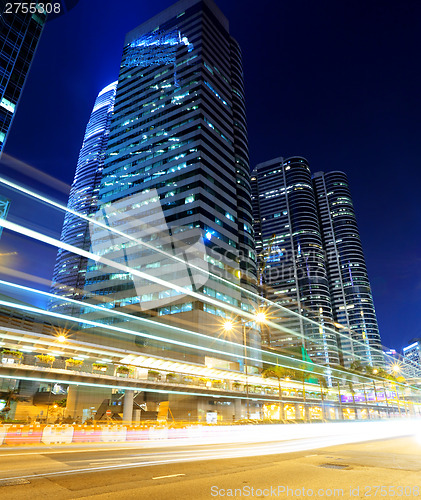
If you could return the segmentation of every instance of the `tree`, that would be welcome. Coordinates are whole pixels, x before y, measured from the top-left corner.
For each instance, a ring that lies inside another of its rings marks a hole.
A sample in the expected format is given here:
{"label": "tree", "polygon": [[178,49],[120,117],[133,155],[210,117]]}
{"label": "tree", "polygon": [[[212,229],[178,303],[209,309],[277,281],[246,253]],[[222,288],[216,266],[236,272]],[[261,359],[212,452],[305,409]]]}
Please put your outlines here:
{"label": "tree", "polygon": [[354,360],[351,365],[350,368],[352,371],[363,373],[365,370],[365,366],[358,360]]}
{"label": "tree", "polygon": [[[302,365],[299,367],[303,369],[292,370],[292,377],[296,380],[301,381],[303,386],[303,398],[304,406],[305,408],[306,401],[306,397],[305,382],[310,378],[315,375],[306,371],[305,372],[306,366]],[[304,420],[306,420],[306,416],[304,414]]]}
{"label": "tree", "polygon": [[292,371],[290,369],[280,366],[276,365],[266,369],[262,373],[263,378],[274,378],[278,380],[278,392],[280,404],[280,419],[284,421],[284,414],[282,398],[282,393],[281,380],[287,377],[292,375]]}
{"label": "tree", "polygon": [[322,405],[322,418],[325,419],[325,412],[324,395],[323,390],[328,388],[328,386],[326,380],[324,376],[320,374],[314,374],[314,379],[315,377],[318,381],[320,386],[320,390]]}

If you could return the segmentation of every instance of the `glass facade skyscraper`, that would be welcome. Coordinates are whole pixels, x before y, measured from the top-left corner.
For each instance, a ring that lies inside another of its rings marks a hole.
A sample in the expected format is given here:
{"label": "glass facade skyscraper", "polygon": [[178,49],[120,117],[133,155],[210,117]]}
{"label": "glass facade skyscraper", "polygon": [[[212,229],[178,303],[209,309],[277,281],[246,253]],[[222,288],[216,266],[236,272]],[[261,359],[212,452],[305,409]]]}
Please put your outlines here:
{"label": "glass facade skyscraper", "polygon": [[300,316],[277,313],[282,319],[273,319],[281,326],[280,330],[270,329],[270,338],[265,340],[271,347],[305,347],[312,359],[321,364],[338,364],[339,360],[335,333],[325,329],[333,326],[332,313],[326,267],[324,262],[323,247],[309,165],[305,158],[293,157],[288,159],[278,158],[257,165],[252,173],[253,199],[255,218],[256,247],[260,253],[261,280],[264,288],[264,295],[271,300],[307,318],[311,318],[314,322],[306,321]]}
{"label": "glass facade skyscraper", "polygon": [[342,330],[341,343],[342,350],[345,354],[343,361],[346,367],[350,365],[355,355],[364,359],[371,365],[384,365],[384,358],[382,353],[381,340],[366,265],[347,177],[344,172],[316,172],[313,177],[314,189],[316,196],[319,218],[325,250],[334,320],[348,329]]}
{"label": "glass facade skyscraper", "polygon": [[[253,235],[250,180],[241,55],[240,48],[229,32],[228,21],[212,0],[182,0],[130,32],[126,37],[99,196],[98,221],[125,232],[142,244],[136,248],[132,242],[116,239],[106,248],[104,242],[110,235],[102,228],[96,227],[93,233],[93,246],[109,261],[124,262],[131,267],[151,273],[159,273],[160,278],[181,286],[189,291],[222,301],[220,306],[133,276],[129,273],[116,272],[100,262],[89,264],[85,289],[89,302],[107,295],[108,307],[152,317],[162,322],[181,324],[212,337],[221,336],[221,318],[231,316],[222,304],[253,310],[255,304],[228,283],[241,285],[256,291],[256,270]],[[191,276],[188,286],[182,281],[192,270],[174,267],[174,260],[161,257],[144,248],[143,243],[170,254],[177,245],[182,255],[195,247],[206,268],[198,280]],[[257,331],[249,328],[250,342],[260,343]],[[208,276],[207,271],[228,281]]]}
{"label": "glass facade skyscraper", "polygon": [[47,15],[39,12],[23,14],[21,9],[13,13],[6,13],[6,2],[1,2],[0,7],[0,155],[4,148],[10,126],[14,116],[25,81],[45,23]]}
{"label": "glass facade skyscraper", "polygon": [[[384,364],[381,343],[365,261],[346,175],[341,172],[317,173],[312,177],[307,161],[299,156],[286,159],[279,158],[257,165],[252,174],[253,196],[256,242],[262,274],[261,284],[266,297],[321,324],[320,331],[302,318],[286,315],[279,325],[288,329],[285,334],[278,330],[271,330],[267,343],[272,346],[283,347],[303,344],[314,361],[332,364],[340,362],[349,367],[354,359],[366,364],[380,366]],[[295,331],[295,335],[290,335],[290,330]]]}
{"label": "glass facade skyscraper", "polygon": [[[105,87],[99,94],[94,105],[85,133],[77,164],[75,176],[71,188],[67,207],[72,211],[88,217],[97,211],[97,206],[99,186],[102,175],[105,151],[108,140],[110,121],[114,105],[117,81]],[[83,295],[87,262],[86,258],[64,249],[59,249],[53,276],[53,294],[80,300]],[[71,212],[66,212],[60,240],[84,250],[89,251],[91,243],[88,222]],[[72,313],[74,306],[61,302],[53,307],[63,312]]]}

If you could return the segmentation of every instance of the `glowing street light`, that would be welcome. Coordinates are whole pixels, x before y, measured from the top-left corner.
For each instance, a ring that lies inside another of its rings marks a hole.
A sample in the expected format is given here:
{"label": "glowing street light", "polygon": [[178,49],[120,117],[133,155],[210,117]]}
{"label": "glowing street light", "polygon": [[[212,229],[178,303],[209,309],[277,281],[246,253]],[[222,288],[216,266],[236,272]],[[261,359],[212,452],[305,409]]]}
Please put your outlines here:
{"label": "glowing street light", "polygon": [[400,372],[401,371],[401,367],[397,364],[393,364],[395,365],[392,365],[392,370],[395,374]]}
{"label": "glowing street light", "polygon": [[229,320],[228,320],[224,322],[223,327],[225,331],[230,332],[233,330],[234,326],[234,325],[233,321]]}
{"label": "glowing street light", "polygon": [[63,335],[59,335],[57,338],[58,342],[62,343],[66,341],[66,337]]}
{"label": "glowing street light", "polygon": [[266,312],[260,311],[255,314],[255,321],[258,323],[264,323],[266,321],[267,317],[265,313]]}

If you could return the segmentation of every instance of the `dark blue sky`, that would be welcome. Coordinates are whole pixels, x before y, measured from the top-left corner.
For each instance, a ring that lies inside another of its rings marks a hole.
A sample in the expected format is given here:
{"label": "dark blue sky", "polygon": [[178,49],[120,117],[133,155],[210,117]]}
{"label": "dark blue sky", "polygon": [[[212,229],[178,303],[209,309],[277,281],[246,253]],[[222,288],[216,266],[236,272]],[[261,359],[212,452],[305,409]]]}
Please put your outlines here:
{"label": "dark blue sky", "polygon": [[[251,165],[278,156],[303,155],[309,160],[312,170],[344,170],[349,176],[378,317],[383,344],[399,348],[415,336],[421,336],[420,194],[420,100],[421,78],[419,51],[421,46],[421,2],[417,0],[320,0],[260,0],[219,0],[218,4],[230,21],[230,30],[242,46],[246,87]],[[169,0],[141,1],[80,0],[78,5],[66,15],[47,23],[15,118],[6,149],[7,153],[69,184],[72,180],[83,135],[95,98],[100,89],[117,78],[125,33],[173,3]],[[24,270],[51,280],[55,251],[45,246],[31,244],[31,252],[18,258]],[[57,237],[61,228],[61,216],[45,216],[39,211],[35,223]],[[11,218],[24,220],[30,218],[24,204],[15,203],[11,210]],[[2,251],[18,248],[19,239],[5,233],[1,242]],[[65,195],[50,191],[55,198],[65,202]],[[39,186],[47,194],[49,188]]]}

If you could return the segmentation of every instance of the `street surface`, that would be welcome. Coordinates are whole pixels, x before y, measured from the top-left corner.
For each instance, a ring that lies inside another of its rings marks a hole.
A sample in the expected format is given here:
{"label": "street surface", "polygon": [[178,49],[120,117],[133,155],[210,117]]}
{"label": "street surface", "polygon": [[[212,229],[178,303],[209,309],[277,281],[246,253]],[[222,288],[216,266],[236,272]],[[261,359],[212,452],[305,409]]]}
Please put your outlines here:
{"label": "street surface", "polygon": [[416,498],[421,495],[421,445],[413,436],[393,439],[339,445],[309,450],[315,443],[303,438],[299,444],[301,451],[290,451],[297,448],[297,440],[279,443],[227,444],[188,446],[164,446],[157,444],[109,443],[47,447],[17,447],[0,449],[0,495],[8,500],[45,499],[101,499],[196,500],[231,497],[268,498],[365,498]]}

